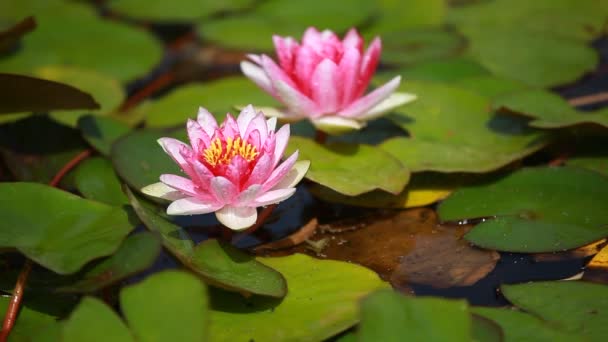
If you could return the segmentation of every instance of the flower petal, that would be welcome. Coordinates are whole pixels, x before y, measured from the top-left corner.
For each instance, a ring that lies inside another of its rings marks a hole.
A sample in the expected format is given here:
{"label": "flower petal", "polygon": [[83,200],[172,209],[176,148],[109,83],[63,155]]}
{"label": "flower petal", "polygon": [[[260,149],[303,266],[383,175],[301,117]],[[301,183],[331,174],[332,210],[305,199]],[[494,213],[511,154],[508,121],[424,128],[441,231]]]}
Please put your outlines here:
{"label": "flower petal", "polygon": [[272,163],[272,156],[268,154],[263,154],[258,160],[256,164],[250,174],[248,179],[244,185],[244,187],[248,187],[252,185],[258,184],[262,184],[269,176],[274,166]]}
{"label": "flower petal", "polygon": [[231,181],[224,177],[219,176],[211,179],[210,186],[212,192],[220,203],[225,204],[231,204],[236,198],[238,194],[237,188]]}
{"label": "flower petal", "polygon": [[345,50],[351,48],[355,48],[361,55],[363,52],[363,40],[362,38],[355,28],[353,28],[348,31],[343,40],[342,43]]}
{"label": "flower petal", "polygon": [[214,132],[218,127],[217,121],[213,115],[203,107],[199,107],[198,115],[197,116],[197,120],[199,124],[209,137],[212,137]]}
{"label": "flower petal", "polygon": [[306,117],[314,115],[317,115],[317,105],[309,98],[298,90],[279,80],[275,82],[273,80],[276,91],[281,102],[288,106],[289,116],[296,117]]}
{"label": "flower petal", "polygon": [[167,211],[167,215],[192,215],[209,213],[218,210],[222,205],[216,202],[210,202],[204,201],[200,199],[192,197],[186,197],[188,198],[179,199],[173,202],[168,206]]}
{"label": "flower petal", "polygon": [[[277,118],[273,116],[266,120],[267,129],[270,133],[270,131],[275,131],[277,122]],[[264,115],[266,114],[261,111],[259,112]]]}
{"label": "flower petal", "polygon": [[329,134],[336,135],[345,133],[354,130],[360,129],[365,126],[365,124],[352,119],[342,117],[338,116],[324,116],[312,121],[313,124],[316,128]]}
{"label": "flower petal", "polygon": [[360,74],[360,82],[359,87],[356,98],[357,97],[361,96],[365,91],[377,67],[380,57],[381,49],[381,41],[377,36],[372,42],[366,51],[362,58]]}
{"label": "flower petal", "polygon": [[191,146],[193,150],[197,153],[201,151],[201,147],[204,148],[210,145],[210,138],[197,121],[188,118],[187,125],[187,131]]}
{"label": "flower petal", "polygon": [[366,115],[369,110],[390,96],[400,84],[401,76],[396,76],[395,78],[365,96],[358,99],[352,103],[346,108],[338,113],[339,116],[350,118],[357,118]]}
{"label": "flower petal", "polygon": [[280,66],[289,74],[294,67],[295,55],[299,47],[299,45],[293,38],[289,37],[284,38],[274,34],[272,38],[274,43],[277,56],[278,57]]}
{"label": "flower petal", "polygon": [[191,180],[177,175],[169,174],[164,174],[160,176],[160,181],[168,186],[180,191],[184,193],[189,196],[196,196],[196,186]]}
{"label": "flower petal", "polygon": [[168,186],[162,182],[158,182],[144,187],[140,191],[145,194],[154,197],[161,198],[172,201],[186,197],[187,196],[180,191]]}
{"label": "flower petal", "polygon": [[240,66],[241,70],[246,77],[247,77],[262,89],[266,92],[274,96],[275,92],[273,88],[271,80],[263,69],[252,63],[247,61],[241,61]]}
{"label": "flower petal", "polygon": [[356,97],[358,89],[359,75],[359,71],[361,60],[361,54],[357,48],[352,47],[346,49],[338,66],[337,74],[341,76],[337,84],[340,84],[341,93],[339,107],[341,109],[349,105]]}
{"label": "flower petal", "polygon": [[256,118],[257,114],[253,106],[249,104],[242,109],[236,120],[238,126],[238,130],[241,137],[245,139],[245,134],[252,120]]}
{"label": "flower petal", "polygon": [[283,179],[276,184],[271,190],[283,189],[287,188],[291,188],[296,186],[306,174],[310,166],[310,160],[302,160],[296,162],[288,173],[285,175]]}
{"label": "flower petal", "polygon": [[415,94],[405,93],[393,93],[387,98],[373,107],[363,115],[357,118],[359,119],[367,121],[378,117],[400,106],[413,101],[417,99],[417,96]]}
{"label": "flower petal", "polygon": [[259,143],[255,146],[259,148],[262,144],[263,145],[265,141],[268,136],[268,130],[267,123],[264,116],[261,113],[251,120],[242,135],[243,139],[248,140],[250,134],[257,131],[259,136]]}
{"label": "flower petal", "polygon": [[281,181],[293,166],[297,159],[300,152],[296,150],[293,154],[277,167],[274,169],[268,178],[263,184],[263,191],[271,190],[277,183]]}
{"label": "flower petal", "polygon": [[284,70],[283,70],[269,57],[265,55],[262,55],[262,65],[261,65],[268,76],[271,80],[274,86],[276,87],[276,82],[280,80],[295,88],[297,86],[294,82],[289,75],[286,74]]}
{"label": "flower petal", "polygon": [[235,203],[239,206],[249,206],[255,199],[258,195],[262,189],[262,185],[258,184],[254,184],[249,187],[245,190],[240,193]]}
{"label": "flower petal", "polygon": [[192,152],[191,147],[184,143],[178,140],[173,138],[164,137],[157,140],[159,144],[163,149],[181,168],[184,172],[190,176],[192,176],[193,172],[188,162],[184,156],[184,154],[191,154]]}
{"label": "flower petal", "polygon": [[292,196],[295,192],[297,188],[288,188],[284,189],[271,190],[265,193],[260,196],[258,196],[254,202],[258,206],[263,206],[277,203],[283,201]]}
{"label": "flower petal", "polygon": [[322,56],[318,53],[316,49],[308,45],[303,45],[299,50],[296,57],[294,75],[297,80],[298,88],[306,96],[310,95],[311,89],[310,79],[318,63],[322,60]]}
{"label": "flower petal", "polygon": [[236,230],[243,230],[252,226],[256,222],[257,218],[257,212],[256,208],[252,207],[244,207],[224,206],[223,208],[215,213],[218,220],[225,226],[231,229]]}
{"label": "flower petal", "polygon": [[311,89],[311,95],[314,102],[316,102],[319,111],[324,114],[327,113],[335,113],[338,108],[338,75],[337,77],[338,67],[332,60],[325,58],[316,68],[311,79],[312,85],[314,85]]}
{"label": "flower petal", "polygon": [[283,156],[286,147],[290,136],[290,125],[284,125],[275,133],[275,147],[273,155],[272,167],[274,168],[278,163]]}

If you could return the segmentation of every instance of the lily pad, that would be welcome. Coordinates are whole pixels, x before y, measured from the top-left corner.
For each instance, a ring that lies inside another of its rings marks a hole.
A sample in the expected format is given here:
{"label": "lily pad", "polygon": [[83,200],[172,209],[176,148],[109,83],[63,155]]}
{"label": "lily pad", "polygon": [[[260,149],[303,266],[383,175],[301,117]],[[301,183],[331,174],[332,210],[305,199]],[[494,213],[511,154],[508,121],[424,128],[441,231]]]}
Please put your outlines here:
{"label": "lily pad", "polygon": [[255,340],[256,341],[295,340],[319,341],[331,337],[355,324],[358,320],[357,313],[357,301],[372,291],[386,286],[373,271],[349,263],[316,259],[300,254],[295,254],[287,257],[275,258],[259,258],[258,260],[284,274],[289,285],[289,291],[286,297],[280,300],[255,296],[248,298],[222,291],[213,293],[210,330],[210,340],[219,341]]}
{"label": "lily pad", "polygon": [[504,334],[504,342],[511,342],[527,340],[533,338],[534,341],[543,342],[543,341],[550,342],[557,341],[564,342],[578,340],[577,336],[559,330],[533,315],[509,308],[498,308],[472,307],[470,311],[487,318],[499,324]]}
{"label": "lily pad", "polygon": [[33,112],[45,112],[50,110],[67,109],[97,109],[99,106],[92,96],[73,86],[62,83],[23,75],[7,74],[0,74],[0,113]]}
{"label": "lily pad", "polygon": [[287,290],[285,280],[281,274],[271,268],[260,263],[251,256],[228,244],[213,239],[207,240],[196,246],[185,231],[180,227],[162,218],[143,206],[129,190],[128,195],[137,214],[147,227],[152,231],[160,233],[164,246],[178,259],[186,266],[210,284],[245,294],[255,294],[279,298],[285,296]]}
{"label": "lily pad", "polygon": [[108,156],[110,155],[111,146],[116,140],[129,132],[130,128],[126,125],[112,118],[100,116],[87,115],[80,118],[77,125],[81,132],[84,139],[103,155]]}
{"label": "lily pad", "polygon": [[113,311],[113,310],[100,300],[93,297],[85,297],[71,314],[69,318],[63,323],[62,330],[62,341],[70,342],[89,341],[106,341],[129,342],[135,341],[131,335],[129,330],[124,323]]}
{"label": "lily pad", "polygon": [[80,280],[70,285],[61,287],[58,291],[65,292],[76,292],[80,293],[97,291],[139,272],[151,266],[161,251],[161,246],[160,241],[153,233],[143,232],[131,236],[125,239],[118,250],[111,256],[92,267],[87,269],[82,275]]}
{"label": "lily pad", "polygon": [[39,29],[24,37],[19,51],[0,60],[0,70],[23,73],[28,73],[37,68],[50,65],[75,66],[94,70],[123,81],[131,80],[146,73],[161,59],[162,53],[160,44],[149,34],[138,29],[114,21],[101,19],[90,6],[73,2],[55,1],[24,0],[17,3],[10,1],[0,6],[0,20],[17,20],[29,15],[35,15]]}
{"label": "lily pad", "polygon": [[464,45],[464,41],[461,36],[455,33],[444,30],[427,28],[423,29],[400,31],[382,34],[382,53],[381,58],[384,63],[400,65],[424,62],[456,54]]}
{"label": "lily pad", "polygon": [[146,113],[146,125],[150,127],[160,127],[185,126],[187,119],[195,119],[198,108],[202,106],[215,115],[220,122],[225,118],[228,111],[237,116],[236,105],[243,106],[250,104],[258,106],[274,106],[278,104],[272,97],[259,89],[255,84],[245,77],[232,77],[201,84],[192,84],[181,87],[159,99],[145,103],[142,108]]}
{"label": "lily pad", "polygon": [[[22,304],[19,311],[19,315],[11,331],[9,341],[13,341],[17,342],[24,341],[43,341],[40,336],[44,336],[44,340],[49,342],[60,341],[61,327],[57,321],[56,317],[34,309],[28,305],[24,305]],[[0,299],[0,312],[6,312],[12,297],[1,296]]]}
{"label": "lily pad", "polygon": [[592,112],[587,112],[579,111],[571,107],[566,100],[555,94],[542,90],[529,90],[525,91],[507,94],[494,99],[493,105],[497,108],[534,118],[528,125],[535,127],[542,128],[560,128],[589,123],[596,124],[608,128],[608,109],[599,110]]}
{"label": "lily pad", "polygon": [[505,78],[498,77],[494,75],[485,75],[481,76],[469,77],[457,80],[454,84],[461,88],[472,91],[484,97],[492,99],[498,96],[530,88],[528,86],[521,82]]}
{"label": "lily pad", "polygon": [[166,22],[185,21],[190,21],[202,18],[221,11],[227,11],[241,9],[250,6],[253,1],[249,0],[213,1],[187,0],[174,1],[170,3],[162,0],[153,1],[145,0],[113,0],[108,2],[107,6],[112,10],[132,18],[136,18],[145,20]]}
{"label": "lily pad", "polygon": [[111,254],[117,249],[124,238],[133,228],[126,210],[87,200],[58,189],[35,183],[0,183],[0,214],[3,218],[0,224],[0,246],[16,248],[28,257],[43,266],[61,274],[69,274],[77,271],[86,263],[93,259]]}
{"label": "lily pad", "polygon": [[298,149],[300,154],[300,159],[311,160],[311,166],[307,173],[306,178],[329,188],[342,194],[352,196],[378,189],[397,194],[401,192],[409,180],[409,171],[405,166],[389,154],[374,146],[359,144],[336,143],[325,145],[320,145],[310,139],[292,136],[288,145],[288,155]]}
{"label": "lily pad", "polygon": [[382,0],[377,2],[378,10],[378,15],[372,25],[367,31],[369,35],[374,34],[378,34],[384,37],[385,33],[389,33],[402,30],[402,31],[421,28],[434,27],[441,25],[446,14],[447,6],[446,1],[442,0],[411,0],[389,1]]}
{"label": "lily pad", "polygon": [[78,166],[75,172],[75,183],[80,193],[86,198],[111,205],[118,206],[128,203],[128,200],[122,191],[120,182],[114,171],[111,162],[104,158],[96,157],[86,160]]}
{"label": "lily pad", "polygon": [[382,149],[392,154],[413,171],[468,172],[483,173],[497,169],[534,152],[544,146],[549,141],[544,134],[527,126],[524,119],[495,115],[490,109],[490,101],[484,97],[472,92],[456,87],[442,84],[426,82],[406,82],[399,89],[418,96],[417,100],[396,110],[389,118],[410,133],[411,138],[399,137],[390,139],[380,145]]}
{"label": "lily pad", "polygon": [[413,298],[402,295],[391,290],[381,290],[373,293],[362,301],[361,320],[358,331],[359,341],[401,341],[405,340],[420,341],[471,341],[471,328],[472,324],[466,301],[462,300],[448,300],[436,298]]}
{"label": "lily pad", "polygon": [[601,208],[608,198],[608,179],[593,172],[576,168],[553,168],[522,169],[496,182],[458,190],[440,204],[438,211],[442,220],[458,220],[474,218],[489,218],[478,225],[465,235],[466,239],[474,244],[485,248],[515,252],[545,252],[565,250],[578,247],[597,240],[608,235],[608,213]]}
{"label": "lily pad", "polygon": [[608,333],[608,327],[605,323],[608,318],[608,286],[578,281],[553,281],[501,286],[502,292],[508,300],[520,308],[534,314],[553,326],[557,326],[567,332],[573,333],[583,337],[590,341],[603,341]]}
{"label": "lily pad", "polygon": [[470,58],[457,57],[420,62],[400,70],[399,72],[407,82],[414,80],[442,82],[452,82],[466,78],[488,75],[488,71]]}
{"label": "lily pad", "polygon": [[33,17],[30,16],[7,27],[2,23],[0,23],[0,53],[4,53],[10,51],[18,43],[22,36],[32,31],[36,28],[36,23]]}
{"label": "lily pad", "polygon": [[173,271],[166,271],[150,276],[140,283],[124,288],[120,294],[121,307],[134,337],[138,341],[146,342],[157,341],[205,341],[208,333],[207,323],[209,318],[207,309],[208,303],[206,287],[197,278],[185,272]]}

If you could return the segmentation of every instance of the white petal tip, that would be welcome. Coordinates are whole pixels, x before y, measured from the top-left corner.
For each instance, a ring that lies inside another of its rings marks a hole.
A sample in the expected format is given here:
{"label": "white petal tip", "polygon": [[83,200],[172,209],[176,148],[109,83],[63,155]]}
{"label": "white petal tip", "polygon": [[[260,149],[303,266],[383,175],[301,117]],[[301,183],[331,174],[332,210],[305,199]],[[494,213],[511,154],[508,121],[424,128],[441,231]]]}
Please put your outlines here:
{"label": "white petal tip", "polygon": [[345,133],[354,130],[358,130],[364,127],[366,124],[355,120],[341,117],[337,116],[326,116],[312,121],[313,125],[318,129],[329,134],[333,135],[337,135]]}
{"label": "white petal tip", "polygon": [[257,212],[256,208],[250,207],[238,207],[226,206],[215,213],[218,220],[225,226],[233,230],[238,231],[244,230],[254,225],[257,219]]}
{"label": "white petal tip", "polygon": [[176,200],[185,197],[181,192],[173,188],[172,188],[161,182],[158,182],[144,187],[140,191],[146,195],[153,197],[160,198],[168,200]]}
{"label": "white petal tip", "polygon": [[296,162],[293,166],[291,170],[287,173],[283,179],[272,188],[272,190],[279,189],[283,189],[295,187],[302,179],[307,173],[311,163],[309,160],[302,160]]}

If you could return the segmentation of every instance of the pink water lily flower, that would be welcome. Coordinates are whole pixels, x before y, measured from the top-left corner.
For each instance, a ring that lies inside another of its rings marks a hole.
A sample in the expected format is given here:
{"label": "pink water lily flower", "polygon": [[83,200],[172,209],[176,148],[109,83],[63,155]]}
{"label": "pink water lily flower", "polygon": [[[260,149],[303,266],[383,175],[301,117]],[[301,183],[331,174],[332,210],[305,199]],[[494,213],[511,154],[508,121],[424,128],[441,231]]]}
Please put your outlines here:
{"label": "pink water lily flower", "polygon": [[286,111],[265,110],[266,114],[292,121],[308,118],[318,128],[329,133],[337,133],[363,127],[367,121],[415,99],[415,95],[395,92],[400,83],[400,76],[395,77],[387,83],[364,96],[379,61],[381,50],[381,41],[377,36],[364,52],[362,38],[355,29],[351,29],[342,41],[330,30],[320,32],[312,27],[307,29],[300,44],[291,37],[272,36],[275,44],[279,65],[266,55],[248,55],[250,61],[241,62],[242,72],[260,87],[286,106]]}
{"label": "pink water lily flower", "polygon": [[160,175],[160,182],[144,187],[142,193],[174,201],[167,207],[167,215],[190,215],[214,212],[220,222],[231,229],[240,230],[250,227],[256,222],[257,216],[256,208],[280,202],[294,194],[296,185],[308,170],[310,161],[297,161],[298,150],[280,164],[290,135],[289,125],[283,125],[275,134],[276,118],[266,120],[262,112],[256,113],[250,104],[243,109],[236,120],[229,113],[219,128],[214,117],[204,108],[199,109],[197,121],[189,120],[187,126],[190,145],[172,138],[162,138],[158,140],[163,149],[181,168],[189,178],[171,174]]}

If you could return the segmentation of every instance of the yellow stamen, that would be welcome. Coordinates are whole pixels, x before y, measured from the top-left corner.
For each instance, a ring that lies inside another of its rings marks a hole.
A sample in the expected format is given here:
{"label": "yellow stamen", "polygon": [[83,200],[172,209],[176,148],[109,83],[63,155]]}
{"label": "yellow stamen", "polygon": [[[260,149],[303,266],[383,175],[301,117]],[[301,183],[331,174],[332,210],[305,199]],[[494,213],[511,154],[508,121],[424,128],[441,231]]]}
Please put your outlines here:
{"label": "yellow stamen", "polygon": [[223,141],[216,137],[207,148],[202,152],[202,156],[209,165],[214,166],[221,164],[225,165],[229,164],[234,156],[239,155],[247,161],[249,162],[254,160],[259,154],[256,147],[244,141],[239,136],[235,139],[230,137]]}

